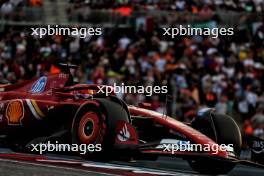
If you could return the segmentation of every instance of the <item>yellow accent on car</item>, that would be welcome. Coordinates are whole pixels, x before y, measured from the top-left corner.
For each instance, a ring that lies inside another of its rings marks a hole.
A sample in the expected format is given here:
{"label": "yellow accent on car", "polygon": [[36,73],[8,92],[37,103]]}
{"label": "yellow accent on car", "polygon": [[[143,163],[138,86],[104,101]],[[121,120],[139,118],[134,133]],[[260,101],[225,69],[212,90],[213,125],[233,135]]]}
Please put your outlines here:
{"label": "yellow accent on car", "polygon": [[40,109],[35,100],[31,100],[33,106],[36,111],[40,117],[45,117],[45,115]]}

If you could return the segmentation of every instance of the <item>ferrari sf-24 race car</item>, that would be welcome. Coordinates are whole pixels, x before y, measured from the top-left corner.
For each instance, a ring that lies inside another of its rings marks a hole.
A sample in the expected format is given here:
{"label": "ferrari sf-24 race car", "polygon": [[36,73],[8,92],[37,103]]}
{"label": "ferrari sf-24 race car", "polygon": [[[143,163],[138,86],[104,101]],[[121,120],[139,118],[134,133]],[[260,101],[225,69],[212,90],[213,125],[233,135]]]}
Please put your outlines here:
{"label": "ferrari sf-24 race car", "polygon": [[[127,105],[125,102],[113,95],[106,95],[98,92],[99,85],[75,84],[68,69],[75,67],[70,65],[62,65],[62,73],[44,76],[15,84],[4,85],[0,86],[0,125],[1,145],[7,146],[16,151],[25,151],[30,152],[31,144],[44,143],[48,141],[59,141],[59,143],[82,144],[100,144],[103,150],[96,152],[87,152],[84,157],[95,159],[109,160],[114,159],[155,159],[160,156],[180,157],[188,161],[191,167],[195,170],[201,173],[218,174],[226,173],[233,169],[237,163],[241,163],[254,164],[250,162],[239,160],[241,148],[241,136],[239,128],[232,118],[226,115],[217,114],[211,108],[206,108],[198,111],[197,115],[190,124],[185,124],[163,114],[148,109],[147,105],[143,103],[138,106]],[[179,144],[199,144],[203,150],[197,151],[185,145],[185,150],[179,148]],[[110,87],[104,86],[105,89]],[[207,146],[207,150],[203,149]],[[228,147],[222,147],[224,145]]]}

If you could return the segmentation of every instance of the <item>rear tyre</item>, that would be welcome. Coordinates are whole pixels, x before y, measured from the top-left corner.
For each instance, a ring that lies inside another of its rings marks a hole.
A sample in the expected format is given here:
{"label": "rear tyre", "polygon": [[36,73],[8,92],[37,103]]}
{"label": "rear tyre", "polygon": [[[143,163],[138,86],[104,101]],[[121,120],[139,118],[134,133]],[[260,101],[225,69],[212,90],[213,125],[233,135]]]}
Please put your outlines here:
{"label": "rear tyre", "polygon": [[78,139],[79,143],[84,144],[101,144],[104,136],[104,133],[106,126],[104,122],[104,115],[100,114],[96,114],[98,113],[91,111],[89,111],[83,115],[80,119],[79,123],[78,124],[78,133],[77,131]]}
{"label": "rear tyre", "polygon": [[[226,115],[212,113],[208,116],[203,119],[198,119],[194,120],[192,124],[194,128],[195,128],[212,139],[218,144],[233,144],[234,152],[235,155],[238,156],[240,155],[242,141],[241,140],[241,134],[239,128],[235,122],[232,118]],[[218,160],[207,158],[198,158],[200,159],[188,160],[189,164],[194,170],[204,174],[225,174],[232,170],[235,166],[237,164],[229,162],[225,162]]]}
{"label": "rear tyre", "polygon": [[87,144],[87,145],[91,144],[96,145],[100,144],[102,150],[99,152],[88,153],[82,156],[95,160],[104,161],[108,161],[114,158],[118,158],[120,153],[116,153],[115,148],[115,139],[116,135],[115,131],[116,125],[118,121],[123,121],[129,123],[130,119],[129,113],[127,112],[125,107],[121,103],[113,101],[114,100],[103,98],[94,98],[94,100],[86,103],[81,106],[78,110],[75,116],[73,121],[71,131],[72,137],[72,143],[80,145],[81,144]]}
{"label": "rear tyre", "polygon": [[94,149],[90,148],[90,150],[95,150],[93,151],[79,151],[80,154],[87,157],[92,157],[98,155],[101,153],[101,149],[103,149],[104,141],[106,134],[107,126],[106,119],[106,115],[104,111],[99,103],[96,103],[92,104],[85,104],[87,105],[81,107],[76,114],[72,126],[72,136],[71,136],[73,144],[77,144],[79,146],[83,144],[85,144],[88,146],[94,145]]}

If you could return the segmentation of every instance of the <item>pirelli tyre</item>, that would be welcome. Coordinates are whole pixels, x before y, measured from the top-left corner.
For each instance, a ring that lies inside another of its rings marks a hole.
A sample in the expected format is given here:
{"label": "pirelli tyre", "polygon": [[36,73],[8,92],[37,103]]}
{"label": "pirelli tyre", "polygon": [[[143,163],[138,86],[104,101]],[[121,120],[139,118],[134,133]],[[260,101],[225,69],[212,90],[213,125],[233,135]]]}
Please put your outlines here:
{"label": "pirelli tyre", "polygon": [[82,105],[77,111],[72,124],[71,133],[72,144],[79,146],[84,145],[88,145],[86,146],[90,149],[86,151],[88,152],[78,151],[78,152],[84,156],[92,156],[96,154],[101,152],[103,146],[104,139],[106,135],[107,128],[106,117],[107,119],[106,114],[101,104],[95,101],[91,101]]}
{"label": "pirelli tyre", "polygon": [[[203,113],[199,114],[196,119],[193,120],[192,125],[194,128],[198,130],[212,139],[218,144],[233,144],[233,153],[234,157],[239,157],[240,154],[242,141],[241,136],[240,129],[232,118],[226,115],[213,113],[213,110],[209,109]],[[236,164],[232,162],[223,161],[210,158],[199,158],[197,159],[189,159],[188,161],[190,166],[196,171],[203,174],[209,174],[213,175],[218,174],[226,174],[234,168]]]}
{"label": "pirelli tyre", "polygon": [[[87,144],[87,145],[91,144],[96,147],[97,151],[93,152],[88,152],[82,156],[93,158],[97,158],[98,160],[105,159],[110,159],[110,153],[106,152],[112,149],[114,142],[115,132],[114,134],[115,123],[120,120],[130,123],[130,119],[129,115],[126,110],[121,103],[116,102],[110,99],[102,98],[95,98],[91,101],[88,101],[81,106],[77,111],[73,121],[71,131],[71,135],[72,143],[80,145],[83,144]],[[102,150],[98,151],[99,145]],[[103,153],[108,153],[107,156]]]}

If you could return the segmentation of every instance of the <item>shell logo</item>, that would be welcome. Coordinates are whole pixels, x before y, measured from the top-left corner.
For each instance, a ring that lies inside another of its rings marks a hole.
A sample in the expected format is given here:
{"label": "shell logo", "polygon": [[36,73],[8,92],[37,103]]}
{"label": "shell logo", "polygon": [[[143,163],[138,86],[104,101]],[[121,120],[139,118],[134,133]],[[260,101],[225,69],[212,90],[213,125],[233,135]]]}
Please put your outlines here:
{"label": "shell logo", "polygon": [[22,123],[21,121],[24,116],[24,109],[22,100],[16,100],[9,102],[9,103],[6,110],[6,117],[8,121],[9,126],[10,125],[21,125]]}

